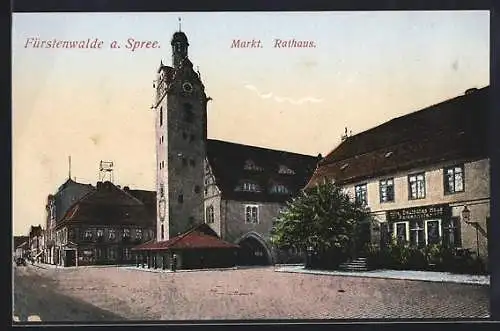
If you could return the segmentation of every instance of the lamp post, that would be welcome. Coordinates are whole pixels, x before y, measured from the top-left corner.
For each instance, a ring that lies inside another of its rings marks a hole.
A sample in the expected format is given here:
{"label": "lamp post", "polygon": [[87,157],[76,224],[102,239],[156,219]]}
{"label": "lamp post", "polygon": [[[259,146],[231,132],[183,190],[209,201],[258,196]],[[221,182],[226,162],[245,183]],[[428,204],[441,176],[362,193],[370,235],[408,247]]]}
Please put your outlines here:
{"label": "lamp post", "polygon": [[312,263],[312,257],[314,249],[312,246],[308,246],[307,249],[307,258],[308,256],[306,263],[307,261],[306,265],[306,269],[308,267],[311,267]]}
{"label": "lamp post", "polygon": [[471,213],[467,206],[465,205],[463,210],[462,213],[462,220],[467,224],[472,225],[475,227],[476,233],[476,249],[477,257],[479,257],[479,239],[478,224],[479,223],[470,221],[470,215]]}

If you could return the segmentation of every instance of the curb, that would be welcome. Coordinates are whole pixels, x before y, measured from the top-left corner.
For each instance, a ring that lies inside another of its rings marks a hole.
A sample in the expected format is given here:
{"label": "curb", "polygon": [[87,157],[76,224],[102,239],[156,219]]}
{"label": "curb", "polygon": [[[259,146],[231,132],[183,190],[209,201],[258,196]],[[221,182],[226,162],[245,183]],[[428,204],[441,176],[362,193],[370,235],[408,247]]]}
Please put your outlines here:
{"label": "curb", "polygon": [[173,271],[169,269],[162,269],[146,268],[138,267],[124,266],[123,268],[131,270],[143,271],[144,272],[166,273],[173,273],[194,272],[204,272],[217,271],[221,271],[238,270],[238,268],[237,267],[225,268],[218,268],[196,269],[184,269]]}
{"label": "curb", "polygon": [[372,274],[347,273],[336,273],[324,271],[311,271],[297,270],[275,269],[275,272],[290,273],[295,273],[325,276],[344,277],[352,277],[371,278],[391,280],[403,280],[412,281],[442,283],[449,283],[469,285],[490,286],[490,279],[485,282],[473,281],[465,281],[449,279],[426,279],[420,278],[400,277],[388,275],[387,276]]}

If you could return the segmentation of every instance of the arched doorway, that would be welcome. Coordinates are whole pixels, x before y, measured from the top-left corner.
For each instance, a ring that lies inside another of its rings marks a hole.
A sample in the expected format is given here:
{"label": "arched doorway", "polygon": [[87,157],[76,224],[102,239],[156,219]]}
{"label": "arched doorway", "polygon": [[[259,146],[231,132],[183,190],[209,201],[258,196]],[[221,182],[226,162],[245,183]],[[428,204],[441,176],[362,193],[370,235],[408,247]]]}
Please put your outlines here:
{"label": "arched doorway", "polygon": [[238,242],[240,248],[238,252],[238,259],[237,264],[240,265],[250,266],[253,265],[255,266],[260,265],[262,266],[271,264],[271,258],[270,253],[264,241],[257,234],[250,233],[241,238]]}

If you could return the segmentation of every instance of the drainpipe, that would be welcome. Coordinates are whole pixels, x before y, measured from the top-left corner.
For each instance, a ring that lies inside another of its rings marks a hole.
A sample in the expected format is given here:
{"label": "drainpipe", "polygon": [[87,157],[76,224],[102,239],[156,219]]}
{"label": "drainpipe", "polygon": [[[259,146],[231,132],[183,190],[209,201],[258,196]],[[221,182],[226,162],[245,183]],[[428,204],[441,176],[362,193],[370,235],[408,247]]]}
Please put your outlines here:
{"label": "drainpipe", "polygon": [[[228,206],[228,200],[225,200],[225,205],[224,222],[224,238],[222,239],[227,239],[227,222]],[[222,196],[221,194],[221,198],[222,200]]]}

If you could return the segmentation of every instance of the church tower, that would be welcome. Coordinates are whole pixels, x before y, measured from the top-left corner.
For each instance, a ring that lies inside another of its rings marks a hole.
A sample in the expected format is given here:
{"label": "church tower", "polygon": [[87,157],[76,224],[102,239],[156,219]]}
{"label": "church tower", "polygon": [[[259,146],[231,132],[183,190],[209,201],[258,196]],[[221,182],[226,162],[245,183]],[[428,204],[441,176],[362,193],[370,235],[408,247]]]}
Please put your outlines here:
{"label": "church tower", "polygon": [[174,33],[171,41],[172,51],[172,66],[165,65],[161,62],[157,72],[157,76],[154,84],[155,92],[155,99],[153,108],[156,113],[155,121],[156,131],[156,153],[157,165],[156,178],[157,200],[157,241],[164,241],[184,232],[196,224],[204,223],[204,163],[206,152],[207,126],[207,99],[200,75],[193,70],[193,65],[188,57],[188,40],[186,34],[180,30]]}

